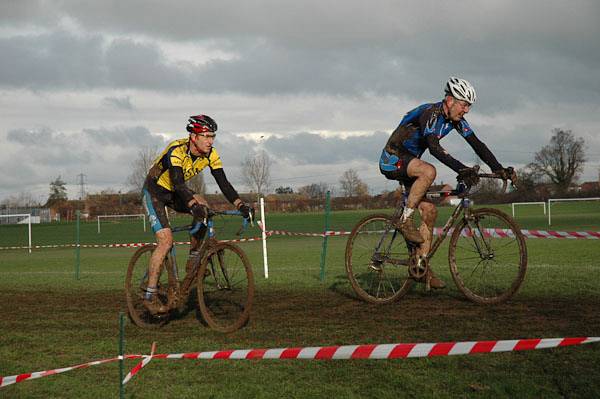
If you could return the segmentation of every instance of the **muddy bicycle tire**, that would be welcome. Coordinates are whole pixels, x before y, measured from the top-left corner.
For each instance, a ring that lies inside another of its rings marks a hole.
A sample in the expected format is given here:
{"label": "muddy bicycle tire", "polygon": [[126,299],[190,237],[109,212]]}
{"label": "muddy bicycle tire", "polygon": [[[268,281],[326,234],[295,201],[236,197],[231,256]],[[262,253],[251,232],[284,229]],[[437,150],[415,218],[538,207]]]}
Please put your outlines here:
{"label": "muddy bicycle tire", "polygon": [[[129,263],[126,278],[125,288],[128,313],[131,320],[139,327],[151,329],[160,327],[166,323],[169,319],[169,313],[158,315],[154,315],[146,309],[143,303],[145,291],[147,285],[149,262],[156,245],[147,245],[138,249],[132,257]],[[172,278],[169,273],[171,262],[168,254],[161,265],[158,283],[158,299],[164,304],[168,304],[168,296],[169,282]]]}
{"label": "muddy bicycle tire", "polygon": [[197,295],[200,312],[207,325],[214,330],[225,333],[236,331],[246,324],[249,319],[254,296],[254,279],[251,265],[244,251],[232,243],[218,243],[209,247],[203,259],[198,272],[197,285]]}
{"label": "muddy bicycle tire", "polygon": [[[374,214],[364,218],[355,225],[347,241],[345,253],[345,263],[347,276],[356,295],[361,299],[367,302],[377,304],[383,304],[395,301],[408,293],[414,281],[408,275],[408,266],[391,263],[395,261],[401,261],[407,263],[411,254],[401,233],[389,227],[391,223],[390,216],[383,214]],[[382,261],[374,261],[376,254],[376,248],[382,239],[384,231],[388,231],[380,247]],[[389,247],[389,251],[385,249]]]}
{"label": "muddy bicycle tire", "polygon": [[475,233],[464,219],[456,226],[452,234],[449,246],[449,260],[450,270],[454,281],[459,289],[467,298],[476,303],[489,305],[502,303],[511,298],[519,289],[525,277],[527,266],[527,251],[525,239],[518,225],[510,216],[499,210],[490,208],[481,208],[472,211],[471,222],[485,230],[485,234]]}

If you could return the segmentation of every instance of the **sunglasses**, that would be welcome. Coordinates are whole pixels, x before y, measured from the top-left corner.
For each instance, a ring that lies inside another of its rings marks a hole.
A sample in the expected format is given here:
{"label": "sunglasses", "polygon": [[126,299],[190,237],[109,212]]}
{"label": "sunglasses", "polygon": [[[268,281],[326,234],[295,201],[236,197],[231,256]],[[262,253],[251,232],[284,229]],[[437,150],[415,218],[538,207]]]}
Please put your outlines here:
{"label": "sunglasses", "polygon": [[216,137],[216,133],[212,132],[205,132],[201,133],[194,133],[194,135],[198,137],[199,136],[207,138],[214,138]]}

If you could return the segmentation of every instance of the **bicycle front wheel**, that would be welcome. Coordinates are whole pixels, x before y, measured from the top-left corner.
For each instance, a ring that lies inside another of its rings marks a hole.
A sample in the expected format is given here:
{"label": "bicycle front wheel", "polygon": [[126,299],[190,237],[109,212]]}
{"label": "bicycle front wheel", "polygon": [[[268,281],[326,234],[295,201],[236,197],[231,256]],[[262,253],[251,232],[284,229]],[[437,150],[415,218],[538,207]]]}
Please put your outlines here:
{"label": "bicycle front wheel", "polygon": [[524,237],[519,227],[510,216],[496,209],[488,208],[473,210],[470,219],[464,219],[453,232],[449,247],[449,261],[451,274],[458,288],[469,299],[480,304],[496,304],[506,301],[516,293],[524,279],[527,266],[527,251]]}
{"label": "bicycle front wheel", "polygon": [[404,238],[391,224],[390,216],[382,214],[376,214],[364,218],[355,226],[350,235],[347,242],[345,255],[346,271],[352,287],[355,292],[361,299],[371,303],[382,304],[394,301],[406,294],[412,285],[413,280],[409,278],[408,265],[412,254],[408,247]]}
{"label": "bicycle front wheel", "polygon": [[[158,328],[165,324],[169,318],[169,314],[153,315],[143,304],[144,298],[148,284],[148,280],[150,259],[155,248],[155,245],[147,245],[138,249],[130,260],[127,272],[125,288],[128,313],[132,321],[138,326],[144,328]],[[164,304],[168,304],[169,282],[169,272],[171,263],[169,255],[167,255],[161,266],[157,288],[157,298]]]}
{"label": "bicycle front wheel", "polygon": [[198,272],[197,287],[198,302],[201,314],[206,324],[214,330],[227,333],[232,332],[240,328],[248,321],[254,295],[254,283],[251,265],[245,253],[238,247],[229,243],[219,243],[209,247]]}

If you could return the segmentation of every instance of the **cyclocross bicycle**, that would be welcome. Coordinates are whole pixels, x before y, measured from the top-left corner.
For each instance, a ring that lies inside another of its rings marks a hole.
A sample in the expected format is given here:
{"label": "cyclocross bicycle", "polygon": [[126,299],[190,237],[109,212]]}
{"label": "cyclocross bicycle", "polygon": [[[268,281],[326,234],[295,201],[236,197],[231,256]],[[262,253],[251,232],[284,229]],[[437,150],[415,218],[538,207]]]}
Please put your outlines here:
{"label": "cyclocross bicycle", "polygon": [[[136,325],[146,328],[156,328],[163,325],[186,305],[191,288],[196,282],[198,306],[203,320],[212,329],[222,332],[232,332],[242,327],[249,319],[254,293],[254,281],[251,265],[244,251],[234,244],[216,241],[212,216],[219,215],[241,215],[240,211],[225,211],[221,212],[209,210],[207,219],[203,222],[197,222],[193,225],[172,228],[172,232],[189,231],[191,236],[203,228],[207,228],[207,233],[199,248],[198,256],[189,257],[193,260],[186,265],[186,277],[180,282],[178,272],[175,245],[170,249],[161,266],[158,284],[158,299],[169,308],[169,312],[162,314],[153,314],[147,310],[143,304],[144,296],[146,292],[150,259],[155,248],[154,244],[143,246],[135,252],[129,263],[126,279],[126,296],[129,315]],[[244,227],[248,223],[244,218]]]}
{"label": "cyclocross bicycle", "polygon": [[[527,266],[527,251],[524,237],[519,227],[511,217],[502,211],[491,208],[473,209],[467,196],[471,188],[460,183],[455,190],[444,192],[427,192],[428,199],[457,195],[461,200],[433,243],[427,257],[419,257],[416,252],[417,245],[405,239],[391,221],[401,216],[407,198],[405,193],[404,199],[393,215],[376,214],[365,217],[353,228],[346,245],[345,260],[347,274],[353,289],[360,298],[371,303],[389,303],[406,295],[415,281],[424,281],[429,290],[428,278],[431,259],[446,237],[450,234],[448,259],[452,277],[459,290],[471,301],[481,304],[496,304],[506,301],[516,293],[524,279]],[[482,178],[503,178],[496,174],[477,174]],[[502,191],[506,191],[508,181],[504,179]]]}

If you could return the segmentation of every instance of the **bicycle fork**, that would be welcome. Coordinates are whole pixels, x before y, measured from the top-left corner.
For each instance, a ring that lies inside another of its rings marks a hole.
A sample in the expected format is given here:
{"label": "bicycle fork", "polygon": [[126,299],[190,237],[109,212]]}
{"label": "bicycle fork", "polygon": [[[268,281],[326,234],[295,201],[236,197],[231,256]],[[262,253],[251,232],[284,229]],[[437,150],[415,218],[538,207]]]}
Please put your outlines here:
{"label": "bicycle fork", "polygon": [[473,217],[467,204],[465,208],[465,213],[464,217],[469,230],[467,234],[471,236],[474,244],[482,260],[488,258],[493,258],[493,252],[489,242],[485,238],[485,229],[480,225],[480,220]]}

